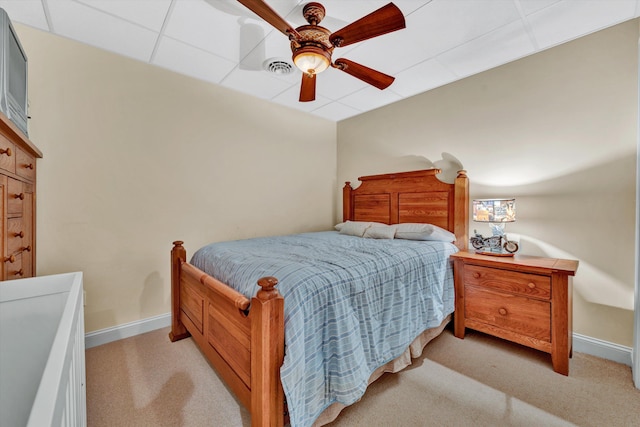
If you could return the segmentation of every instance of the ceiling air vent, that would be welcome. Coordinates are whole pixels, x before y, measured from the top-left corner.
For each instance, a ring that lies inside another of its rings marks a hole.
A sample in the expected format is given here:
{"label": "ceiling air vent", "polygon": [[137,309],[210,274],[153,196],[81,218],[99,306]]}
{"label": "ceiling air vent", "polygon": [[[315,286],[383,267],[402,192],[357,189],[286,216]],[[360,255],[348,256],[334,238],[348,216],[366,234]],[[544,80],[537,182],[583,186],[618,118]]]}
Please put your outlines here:
{"label": "ceiling air vent", "polygon": [[286,74],[290,74],[293,70],[293,65],[286,60],[281,58],[271,58],[264,61],[263,65],[264,69],[271,73],[282,75]]}

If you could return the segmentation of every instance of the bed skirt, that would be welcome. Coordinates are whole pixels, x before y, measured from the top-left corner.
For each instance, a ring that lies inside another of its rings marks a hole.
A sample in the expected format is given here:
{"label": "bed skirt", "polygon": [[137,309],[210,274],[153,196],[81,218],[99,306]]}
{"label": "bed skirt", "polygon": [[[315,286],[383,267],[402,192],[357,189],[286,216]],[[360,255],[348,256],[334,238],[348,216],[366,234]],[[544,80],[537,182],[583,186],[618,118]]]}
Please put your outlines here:
{"label": "bed skirt", "polygon": [[[419,357],[422,353],[425,346],[432,340],[440,335],[451,319],[452,315],[448,315],[438,327],[426,330],[416,338],[400,356],[375,370],[369,379],[369,384],[373,383],[385,373],[395,373],[400,371],[412,364],[412,359]],[[330,423],[336,419],[341,411],[347,406],[337,402],[329,406],[325,411],[321,413],[317,420],[314,422],[313,427],[319,427]]]}

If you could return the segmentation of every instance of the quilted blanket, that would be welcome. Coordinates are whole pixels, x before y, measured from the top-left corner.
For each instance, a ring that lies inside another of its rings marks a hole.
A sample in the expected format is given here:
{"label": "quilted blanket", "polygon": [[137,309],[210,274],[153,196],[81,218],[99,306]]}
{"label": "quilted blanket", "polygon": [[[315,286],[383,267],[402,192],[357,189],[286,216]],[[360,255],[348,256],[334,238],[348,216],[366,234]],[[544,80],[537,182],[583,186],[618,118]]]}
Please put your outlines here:
{"label": "quilted blanket", "polygon": [[215,243],[201,248],[192,256],[192,264],[249,297],[254,296],[258,290],[257,279],[266,276],[275,276],[279,281],[278,289],[285,299],[285,356],[281,371],[281,379],[287,402],[292,427],[310,426],[323,410],[335,401],[350,406],[364,394],[370,376],[375,369],[399,356],[416,337],[426,329],[438,326],[454,309],[453,273],[449,255],[458,250],[453,244],[433,241],[414,241],[395,239],[376,240],[345,235],[330,231]]}

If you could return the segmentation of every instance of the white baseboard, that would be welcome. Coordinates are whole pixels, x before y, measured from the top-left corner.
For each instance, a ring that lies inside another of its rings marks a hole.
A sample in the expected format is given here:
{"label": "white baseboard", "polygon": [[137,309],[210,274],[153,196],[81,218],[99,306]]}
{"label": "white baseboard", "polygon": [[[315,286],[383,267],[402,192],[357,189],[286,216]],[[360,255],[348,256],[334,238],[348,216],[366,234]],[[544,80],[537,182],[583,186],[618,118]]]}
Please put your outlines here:
{"label": "white baseboard", "polygon": [[[171,314],[167,313],[161,315],[113,327],[92,332],[85,335],[85,348],[89,348],[163,328],[171,326]],[[589,354],[629,366],[632,366],[632,348],[574,333],[573,336],[573,351]]]}
{"label": "white baseboard", "polygon": [[574,333],[573,336],[573,351],[588,354],[623,364],[628,366],[632,366],[632,348]]}
{"label": "white baseboard", "polygon": [[85,349],[94,347],[111,342],[141,334],[162,328],[167,327],[171,325],[171,313],[167,313],[161,315],[128,323],[121,325],[92,332],[85,335]]}

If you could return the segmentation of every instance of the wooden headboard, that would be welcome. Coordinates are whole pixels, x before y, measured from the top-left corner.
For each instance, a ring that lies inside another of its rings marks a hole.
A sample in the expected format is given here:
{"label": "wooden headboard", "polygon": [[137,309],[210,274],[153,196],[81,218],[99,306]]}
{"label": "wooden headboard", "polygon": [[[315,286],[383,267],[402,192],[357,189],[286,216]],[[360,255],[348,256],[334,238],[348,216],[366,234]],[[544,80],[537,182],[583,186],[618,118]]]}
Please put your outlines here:
{"label": "wooden headboard", "polygon": [[464,250],[468,248],[469,193],[468,186],[468,179],[464,170],[459,171],[454,183],[448,184],[441,181],[436,176],[441,169],[424,170],[358,177],[362,184],[354,190],[350,182],[346,182],[343,191],[343,221],[374,221],[388,224],[407,223],[429,223],[447,229],[455,234],[457,247]]}

